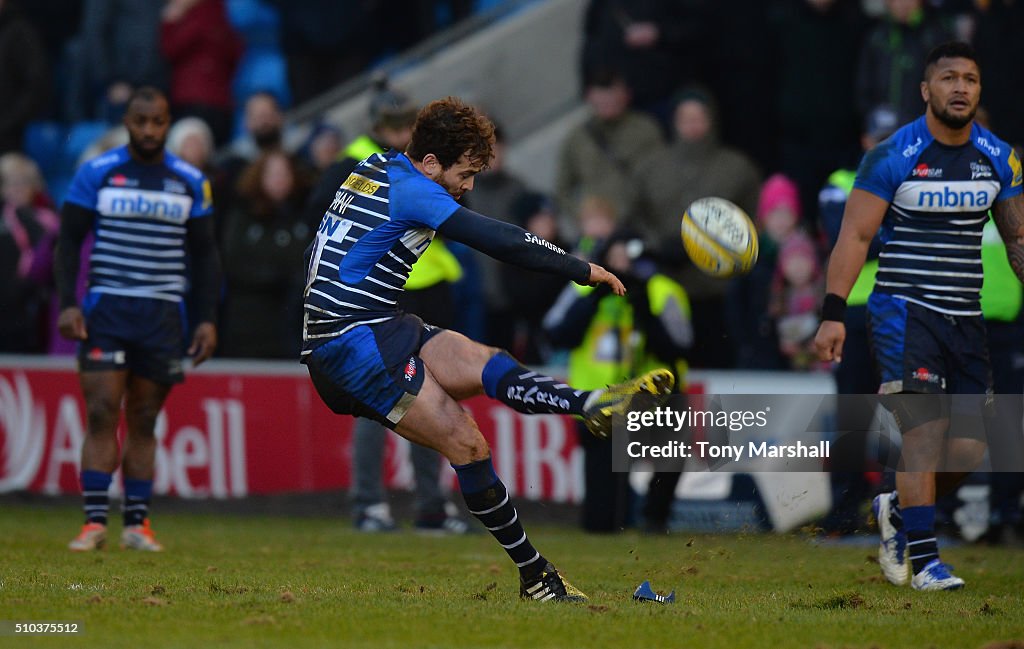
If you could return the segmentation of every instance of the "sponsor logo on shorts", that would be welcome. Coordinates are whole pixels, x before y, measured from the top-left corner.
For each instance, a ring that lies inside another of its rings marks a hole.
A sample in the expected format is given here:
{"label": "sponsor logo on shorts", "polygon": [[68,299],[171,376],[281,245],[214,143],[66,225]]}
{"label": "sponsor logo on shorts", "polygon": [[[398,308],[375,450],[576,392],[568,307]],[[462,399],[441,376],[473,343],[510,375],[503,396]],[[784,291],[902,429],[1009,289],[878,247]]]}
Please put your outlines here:
{"label": "sponsor logo on shorts", "polygon": [[111,351],[105,351],[98,347],[93,347],[86,355],[87,359],[94,362],[110,362],[116,365],[123,365],[126,361],[126,355],[123,350]]}
{"label": "sponsor logo on shorts", "polygon": [[933,384],[939,384],[942,380],[939,375],[931,372],[926,368],[920,367],[912,372],[912,377],[917,380]]}
{"label": "sponsor logo on shorts", "polygon": [[410,357],[408,360],[403,373],[404,378],[407,382],[411,382],[415,377],[417,373],[417,366],[415,357]]}

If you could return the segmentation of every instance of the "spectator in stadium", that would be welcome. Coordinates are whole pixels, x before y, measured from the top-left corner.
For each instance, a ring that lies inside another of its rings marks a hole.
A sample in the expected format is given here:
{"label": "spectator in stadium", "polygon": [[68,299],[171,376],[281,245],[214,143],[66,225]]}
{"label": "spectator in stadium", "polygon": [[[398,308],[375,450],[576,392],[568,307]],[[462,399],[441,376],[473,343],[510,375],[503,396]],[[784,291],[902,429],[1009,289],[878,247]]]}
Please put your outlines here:
{"label": "spectator in stadium", "polygon": [[239,358],[294,358],[298,352],[296,342],[301,324],[301,276],[297,271],[302,265],[302,253],[310,238],[310,228],[301,218],[301,207],[306,199],[307,188],[301,174],[289,156],[282,151],[269,151],[244,170],[238,182],[237,199],[226,215],[221,249],[224,268],[225,289],[220,321],[221,337],[220,356]]}
{"label": "spectator in stadium", "polygon": [[630,184],[634,189],[633,215],[635,224],[663,263],[664,271],[684,285],[693,306],[693,323],[696,341],[690,359],[695,367],[733,367],[732,346],[726,337],[724,305],[728,281],[712,278],[695,267],[689,260],[680,244],[679,225],[683,213],[694,200],[706,196],[717,196],[734,202],[748,214],[753,213],[758,201],[761,178],[751,159],[741,152],[721,145],[717,135],[714,100],[704,88],[692,87],[683,90],[676,96],[674,118],[675,141],[668,147],[649,151],[636,163]]}
{"label": "spectator in stadium", "polygon": [[[186,256],[191,266],[191,289],[200,295],[195,302],[200,312],[188,351],[195,366],[210,357],[217,343],[215,316],[219,285],[218,259],[210,215],[212,208],[209,184],[199,171],[164,150],[170,119],[168,100],[160,91],[146,87],[136,90],[128,102],[124,122],[130,137],[128,145],[86,163],[76,172],[62,209],[55,274],[61,309],[58,324],[62,336],[79,341],[79,375],[87,412],[87,430],[82,449],[80,477],[86,520],[79,535],[68,545],[74,552],[101,549],[106,541],[109,487],[113,472],[121,465],[124,479],[124,527],[120,540],[124,547],[145,551],[163,550],[149,525],[148,515],[157,442],[154,433],[156,418],[174,384],[184,380],[181,355],[186,343],[180,304],[186,288]],[[89,292],[80,306],[75,295],[82,242],[91,230],[97,232],[89,271]],[[117,431],[123,402],[127,429],[122,453],[118,446]]]}
{"label": "spectator in stadium", "polygon": [[581,199],[577,216],[578,228],[580,235],[573,253],[587,259],[591,259],[596,250],[603,244],[620,225],[622,220],[613,203],[609,200],[597,195],[588,195]]}
{"label": "spectator in stadium", "polygon": [[[861,528],[861,505],[870,495],[870,484],[865,474],[867,435],[874,408],[865,408],[854,399],[840,399],[837,403],[837,430],[846,431],[835,440],[831,477],[833,507],[820,525],[826,533],[843,535],[852,534]],[[844,342],[845,360],[833,367],[837,392],[842,395],[869,395],[877,392],[877,377],[872,363],[868,337],[867,303],[877,272],[881,241],[876,234],[869,247],[865,263],[848,297],[845,319],[846,337]],[[825,238],[830,251],[838,239],[844,210],[856,176],[856,169],[838,169],[832,173],[819,194],[819,227]],[[867,153],[893,133],[900,124],[895,111],[887,106],[879,106],[870,112],[865,120],[861,141],[863,151]]]}
{"label": "spectator in stadium", "polygon": [[798,230],[786,238],[779,250],[772,293],[772,305],[770,311],[776,321],[779,349],[788,362],[789,367],[794,370],[818,369],[812,342],[819,323],[817,308],[823,294],[820,261],[817,249],[810,237]]}
{"label": "spectator in stadium", "polygon": [[206,173],[210,170],[215,147],[213,133],[208,124],[201,118],[192,116],[176,120],[169,130],[167,141],[167,150],[194,167]]}
{"label": "spectator in stadium", "polygon": [[229,211],[233,204],[239,178],[243,170],[263,155],[271,151],[288,149],[285,140],[285,118],[279,99],[270,91],[259,91],[246,98],[244,109],[244,135],[232,143],[223,157],[218,159],[217,166],[226,191],[222,192],[221,210]]}
{"label": "spectator in stadium", "polygon": [[160,87],[166,86],[166,67],[160,52],[160,26],[163,3],[132,0],[84,0],[82,28],[69,69],[69,86],[65,113],[71,121],[100,120],[114,124],[119,122],[134,88],[146,85]]}
{"label": "spectator in stadium", "polygon": [[626,85],[631,89],[635,107],[653,116],[665,127],[670,127],[673,107],[671,102],[673,93],[682,86],[704,81],[710,62],[707,55],[713,40],[710,24],[712,2],[701,0],[683,3],[673,0],[589,0],[584,19],[583,34],[582,71],[586,71],[614,66],[622,70]]}
{"label": "spectator in stadium", "polygon": [[885,13],[868,31],[859,52],[856,88],[857,108],[865,117],[872,109],[880,105],[890,106],[896,111],[899,124],[911,121],[920,115],[920,96],[914,85],[919,75],[918,64],[933,47],[952,38],[952,33],[936,13],[928,8],[923,0],[884,0]]}
{"label": "spectator in stadium", "polygon": [[280,33],[283,51],[287,60],[289,85],[297,105],[306,102],[348,79],[368,69],[380,52],[380,36],[388,31],[381,25],[376,9],[377,2],[339,2],[335,0],[265,0],[279,12],[281,20]]}
{"label": "spectator in stadium", "polygon": [[[952,41],[934,48],[926,59],[920,93],[926,105],[925,115],[899,129],[864,158],[848,200],[839,237],[830,260],[822,320],[815,342],[821,361],[838,361],[843,353],[846,300],[864,263],[872,238],[883,227],[878,273],[867,307],[875,357],[881,377],[881,395],[991,395],[991,371],[979,298],[982,282],[982,263],[979,241],[989,209],[1003,238],[1014,274],[1024,280],[1024,208],[1020,161],[1013,149],[974,120],[981,94],[981,73],[970,45]],[[965,586],[940,559],[935,534],[935,496],[951,491],[986,451],[983,441],[976,439],[980,426],[950,426],[952,415],[983,416],[988,405],[982,397],[962,398],[953,412],[942,400],[926,401],[905,396],[887,401],[900,423],[903,439],[895,492],[877,495],[873,503],[881,538],[878,560],[885,576],[895,585],[908,582],[917,590],[950,590]],[[988,191],[979,191],[974,200],[954,204],[914,199],[937,190],[951,192],[950,183],[967,182],[981,174],[990,183]]]}
{"label": "spectator in stadium", "polygon": [[1006,140],[1020,150],[1024,145],[1024,113],[1019,109],[1024,103],[1024,68],[1016,63],[1024,58],[1024,40],[1019,37],[1024,31],[1024,3],[1011,0],[974,0],[972,4],[974,21],[972,42],[978,54],[980,65],[986,70],[985,103],[995,123]]}
{"label": "spectator in stadium", "polygon": [[577,213],[580,198],[585,195],[597,194],[615,202],[617,211],[625,214],[634,200],[633,175],[641,158],[653,149],[660,148],[663,144],[661,132],[656,122],[647,115],[630,109],[631,91],[619,70],[611,67],[589,69],[584,76],[584,96],[591,113],[586,121],[568,133],[562,145],[558,165],[556,185],[558,205],[563,218],[562,230],[570,235],[577,235],[572,229],[575,225],[568,217]]}
{"label": "spectator in stadium", "polygon": [[[681,384],[686,371],[685,357],[693,341],[690,319],[690,307],[685,291],[679,284],[657,271],[653,260],[644,253],[644,243],[636,232],[620,227],[593,249],[593,262],[605,265],[620,277],[628,290],[625,296],[616,295],[608,286],[566,286],[544,320],[544,326],[553,345],[570,349],[568,381],[579,389],[599,389],[646,369],[667,365],[674,368]],[[595,439],[581,421],[578,437],[584,450],[584,499],[582,509],[582,527],[590,532],[612,532],[620,530],[632,520],[631,491],[627,473],[612,473],[612,444],[606,439]],[[656,473],[648,487],[648,495],[643,512],[645,529],[657,533],[666,533],[675,487],[681,473]]]}
{"label": "spectator in stadium", "polygon": [[228,21],[223,0],[168,0],[163,9],[160,33],[160,49],[170,69],[170,96],[173,114],[178,118],[193,116],[203,119],[211,128],[217,147],[225,144],[231,135],[233,108],[231,85],[242,50],[241,42]]}
{"label": "spectator in stadium", "polygon": [[[551,362],[552,351],[542,324],[545,315],[562,291],[562,287],[546,274],[509,265],[502,265],[500,269],[501,287],[508,298],[509,309],[506,315],[508,325],[511,331],[510,344],[504,347],[516,358],[528,365],[545,365]],[[554,205],[545,195],[535,192],[526,192],[512,203],[512,223],[537,236],[563,249],[570,248],[561,235]]]}
{"label": "spectator in stadium", "polygon": [[799,190],[793,182],[782,174],[774,174],[766,180],[761,189],[756,213],[759,245],[758,262],[748,274],[730,280],[725,301],[726,322],[729,334],[734,342],[736,368],[744,369],[778,370],[786,368],[786,364],[778,347],[776,322],[770,310],[771,295],[779,249],[783,241],[798,230],[801,217]]}
{"label": "spectator in stadium", "polygon": [[337,160],[343,148],[344,142],[341,129],[326,122],[322,121],[315,124],[311,129],[309,135],[300,150],[299,155],[319,179],[320,175]]}
{"label": "spectator in stadium", "polygon": [[23,16],[18,5],[8,0],[0,0],[0,97],[4,97],[0,110],[0,154],[21,149],[26,125],[44,111],[49,95],[49,74],[46,54],[42,41],[33,26]]}
{"label": "spectator in stadium", "polygon": [[0,194],[2,198],[0,209],[0,308],[4,312],[0,322],[0,353],[41,353],[46,351],[46,319],[49,309],[53,257],[52,250],[59,226],[58,217],[49,208],[38,205],[36,197],[42,192],[43,184],[39,169],[33,161],[22,154],[12,152],[0,156]]}
{"label": "spectator in stadium", "polygon": [[[776,102],[777,128],[780,134],[780,170],[795,182],[800,190],[800,203],[805,206],[815,205],[817,192],[837,165],[855,164],[860,155],[858,143],[860,120],[853,84],[857,69],[857,55],[867,23],[859,0],[788,0],[774,4],[767,30],[776,36],[771,48],[778,76],[772,97]],[[805,215],[807,230],[813,232],[815,225],[813,216]]]}
{"label": "spectator in stadium", "polygon": [[655,370],[629,382],[596,391],[580,391],[524,367],[506,353],[477,343],[455,332],[425,325],[417,316],[400,311],[396,301],[404,281],[435,232],[532,270],[543,270],[581,284],[608,284],[621,296],[626,289],[611,272],[573,256],[511,224],[493,220],[460,206],[456,200],[473,187],[474,176],[490,161],[494,127],[482,114],[455,96],[431,102],[419,112],[406,153],[374,154],[359,164],[327,210],[310,251],[311,262],[306,288],[303,361],[321,398],[336,413],[371,417],[408,439],[438,449],[453,465],[468,509],[489,530],[520,571],[520,597],[543,601],[586,601],[530,543],[505,488],[495,472],[487,442],[458,400],[485,394],[525,414],[543,413],[583,415],[596,435],[607,436],[613,415],[629,407],[637,393],[665,396],[675,383],[669,370]]}

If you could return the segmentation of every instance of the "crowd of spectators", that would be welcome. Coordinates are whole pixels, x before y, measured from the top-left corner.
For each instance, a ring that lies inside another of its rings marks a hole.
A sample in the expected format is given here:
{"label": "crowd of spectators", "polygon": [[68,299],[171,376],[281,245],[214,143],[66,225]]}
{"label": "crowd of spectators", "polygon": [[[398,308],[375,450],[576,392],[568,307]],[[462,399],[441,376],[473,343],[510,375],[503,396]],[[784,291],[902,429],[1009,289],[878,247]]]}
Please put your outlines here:
{"label": "crowd of spectators", "polygon": [[[880,108],[890,130],[923,112],[917,84],[924,50],[953,36],[975,40],[985,75],[985,101],[993,128],[1017,144],[1024,142],[1024,116],[1019,110],[1024,73],[1005,52],[1019,52],[1024,6],[1008,0],[734,0],[590,0],[581,25],[580,80],[591,116],[561,142],[553,196],[539,193],[504,168],[501,129],[495,159],[463,201],[474,210],[520,225],[586,257],[624,226],[644,241],[644,256],[688,293],[694,340],[688,359],[691,366],[805,370],[817,367],[807,345],[816,327],[830,224],[824,224],[836,169],[854,169],[862,152],[861,135],[875,135]],[[58,210],[67,181],[82,159],[125,141],[118,122],[130,89],[147,84],[167,89],[176,120],[167,147],[211,178],[224,272],[221,356],[287,358],[295,355],[300,327],[301,253],[322,215],[322,195],[367,141],[385,149],[406,125],[411,106],[394,104],[402,94],[379,81],[371,107],[374,132],[354,139],[329,123],[316,124],[307,137],[297,141],[284,112],[491,2],[424,0],[340,3],[329,0],[83,0],[0,0],[0,84],[7,98],[0,116],[0,187],[3,197],[0,247],[3,251],[5,350],[45,354],[62,346],[52,335],[48,269]],[[517,269],[507,268],[453,242],[445,242],[462,271],[451,285],[455,327],[537,365],[566,360],[540,324],[563,287]],[[693,199],[713,195],[732,200],[756,219],[762,256],[753,273],[735,280],[714,280],[693,268],[679,242],[678,218]]]}

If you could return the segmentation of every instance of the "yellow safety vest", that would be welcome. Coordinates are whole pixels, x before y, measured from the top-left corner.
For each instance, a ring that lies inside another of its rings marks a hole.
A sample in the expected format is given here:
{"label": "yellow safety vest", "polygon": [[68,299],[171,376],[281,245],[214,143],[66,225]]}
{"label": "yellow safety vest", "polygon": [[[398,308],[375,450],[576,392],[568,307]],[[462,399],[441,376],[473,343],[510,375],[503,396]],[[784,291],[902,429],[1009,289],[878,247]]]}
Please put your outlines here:
{"label": "yellow safety vest", "polygon": [[[601,388],[627,379],[649,370],[664,366],[664,362],[646,352],[646,341],[642,333],[634,329],[633,309],[626,297],[608,295],[599,301],[596,312],[588,326],[581,344],[570,352],[568,366],[568,379],[576,388],[587,390]],[[656,274],[646,283],[652,314],[657,317],[663,312],[670,298],[674,298],[688,319],[691,314],[689,300],[682,286],[664,275]],[[688,367],[684,359],[679,359],[675,367],[678,389],[682,391]],[[584,297],[595,288],[587,286],[575,286],[578,293]]]}

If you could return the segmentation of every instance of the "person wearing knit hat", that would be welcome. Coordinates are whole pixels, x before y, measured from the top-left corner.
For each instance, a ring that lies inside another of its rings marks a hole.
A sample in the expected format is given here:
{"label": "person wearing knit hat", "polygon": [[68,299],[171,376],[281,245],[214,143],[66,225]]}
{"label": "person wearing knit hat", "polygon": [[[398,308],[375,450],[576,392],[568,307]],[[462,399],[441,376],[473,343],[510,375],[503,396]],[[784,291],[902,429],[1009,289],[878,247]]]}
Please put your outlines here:
{"label": "person wearing knit hat", "polygon": [[775,174],[767,179],[763,185],[758,201],[757,216],[758,227],[766,233],[777,245],[781,245],[795,229],[800,220],[802,212],[800,202],[799,191],[795,183],[782,174]]}

